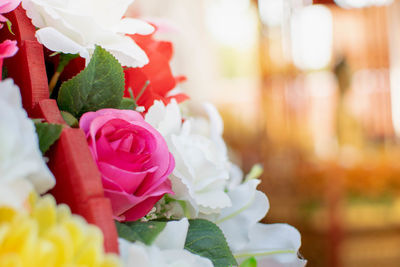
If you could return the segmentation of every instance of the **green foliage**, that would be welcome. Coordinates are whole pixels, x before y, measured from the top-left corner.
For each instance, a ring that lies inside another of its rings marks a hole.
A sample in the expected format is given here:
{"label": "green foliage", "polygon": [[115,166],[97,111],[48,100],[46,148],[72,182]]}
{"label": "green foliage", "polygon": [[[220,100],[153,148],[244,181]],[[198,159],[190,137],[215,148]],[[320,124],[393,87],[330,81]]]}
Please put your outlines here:
{"label": "green foliage", "polygon": [[115,221],[119,238],[120,237],[123,238],[131,242],[140,241],[147,245],[151,245],[162,231],[165,227],[167,222],[156,221],[140,222],[132,222],[122,223]]}
{"label": "green foliage", "polygon": [[108,52],[104,49],[98,46],[97,45],[90,62],[86,68],[73,78],[63,83],[59,92],[57,101],[61,110],[66,111],[78,118],[84,113],[90,111],[96,111],[105,108],[116,108],[120,107],[123,95],[125,83],[123,69],[117,60]]}
{"label": "green foliage", "polygon": [[6,24],[9,31],[12,35],[15,35],[13,31],[12,30],[12,22],[11,21],[7,19]]}
{"label": "green foliage", "polygon": [[59,62],[56,71],[61,73],[71,60],[76,58],[79,57],[79,54],[68,54],[60,53]]}
{"label": "green foliage", "polygon": [[70,113],[65,111],[62,111],[60,112],[65,122],[71,127],[75,128],[79,128],[79,123],[77,119],[71,114]]}
{"label": "green foliage", "polygon": [[254,257],[250,257],[252,258],[249,258],[243,262],[242,263],[240,266],[241,267],[257,267],[257,262],[255,258]]}
{"label": "green foliage", "polygon": [[137,106],[135,100],[131,98],[123,97],[123,98],[118,109],[126,109],[135,110]]}
{"label": "green foliage", "polygon": [[38,136],[39,142],[39,146],[42,153],[43,155],[49,149],[51,145],[55,143],[59,138],[61,134],[63,126],[58,124],[52,124],[40,122],[35,122],[36,131]]}
{"label": "green foliage", "polygon": [[210,259],[213,263],[215,267],[237,266],[237,263],[230,250],[230,249],[222,232],[218,227],[218,226],[211,222],[203,219],[197,219],[193,220],[188,220],[190,224],[185,245],[185,249],[193,253]]}

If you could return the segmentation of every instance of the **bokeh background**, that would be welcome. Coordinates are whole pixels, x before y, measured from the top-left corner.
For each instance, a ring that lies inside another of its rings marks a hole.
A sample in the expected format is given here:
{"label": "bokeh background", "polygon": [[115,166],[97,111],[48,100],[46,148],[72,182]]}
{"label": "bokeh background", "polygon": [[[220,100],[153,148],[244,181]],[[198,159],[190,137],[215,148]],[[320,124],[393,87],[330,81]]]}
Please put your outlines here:
{"label": "bokeh background", "polygon": [[308,267],[396,267],[400,265],[400,0],[161,0],[136,0],[129,13],[165,25],[157,36],[175,42],[174,73],[187,75],[188,81],[180,87],[195,99],[210,101],[217,105],[225,121],[225,138],[231,149],[232,158],[248,172],[256,162],[264,166],[261,188],[268,196],[272,206],[264,222],[289,222],[302,232],[302,254],[308,261]]}

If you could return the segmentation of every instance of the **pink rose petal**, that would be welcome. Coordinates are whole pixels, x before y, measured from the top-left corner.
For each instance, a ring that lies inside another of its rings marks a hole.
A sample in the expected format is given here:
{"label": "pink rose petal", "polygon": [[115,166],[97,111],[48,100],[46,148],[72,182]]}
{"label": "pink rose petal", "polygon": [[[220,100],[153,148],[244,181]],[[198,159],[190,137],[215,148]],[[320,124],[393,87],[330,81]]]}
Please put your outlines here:
{"label": "pink rose petal", "polygon": [[[3,60],[4,58],[8,58],[13,56],[17,53],[18,49],[17,45],[17,41],[7,40],[6,40],[0,44],[0,71],[2,71]],[[2,78],[0,74],[0,81],[1,79]],[[0,20],[2,16],[0,14]]]}
{"label": "pink rose petal", "polygon": [[1,14],[10,12],[17,8],[21,1],[22,0],[2,0],[3,3],[0,4],[0,12]]}
{"label": "pink rose petal", "polygon": [[173,194],[168,176],[174,169],[175,163],[166,143],[161,134],[145,121],[140,113],[132,110],[103,109],[96,112],[84,113],[80,120],[80,127],[85,132],[92,155],[101,173],[105,194],[111,201],[115,218],[122,221],[139,219],[147,214],[153,207],[156,202],[161,199],[164,194]]}
{"label": "pink rose petal", "polygon": [[145,171],[139,172],[131,172],[117,167],[113,165],[107,163],[99,162],[98,165],[100,171],[104,177],[109,177],[108,179],[112,181],[122,187],[124,191],[128,193],[133,194],[146,177],[146,176],[155,172],[158,168],[156,165],[152,168]]}
{"label": "pink rose petal", "polygon": [[135,197],[137,196],[130,195],[124,192],[113,191],[105,189],[105,196],[110,198],[114,215],[117,219],[119,218],[123,218],[122,221],[133,221],[139,219],[148,213],[153,207],[157,201],[161,199],[163,195],[168,193],[172,193],[170,180],[166,180],[163,184],[160,185],[157,191],[152,192],[145,196]]}
{"label": "pink rose petal", "polygon": [[14,56],[18,50],[17,43],[17,41],[11,40],[6,40],[0,44],[0,59],[2,59]]}

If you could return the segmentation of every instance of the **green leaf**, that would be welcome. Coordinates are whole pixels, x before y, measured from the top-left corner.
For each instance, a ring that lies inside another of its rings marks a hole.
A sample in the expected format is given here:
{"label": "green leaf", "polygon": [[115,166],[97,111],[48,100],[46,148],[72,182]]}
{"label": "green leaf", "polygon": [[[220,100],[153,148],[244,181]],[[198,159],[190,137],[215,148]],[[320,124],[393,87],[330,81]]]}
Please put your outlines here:
{"label": "green leaf", "polygon": [[71,60],[76,58],[79,57],[79,54],[68,54],[60,53],[59,62],[56,71],[61,73],[64,69],[67,64],[68,66],[68,64]]}
{"label": "green leaf", "polygon": [[58,124],[51,124],[47,123],[37,122],[36,124],[35,122],[36,131],[38,135],[39,142],[39,146],[42,153],[43,155],[49,149],[51,145],[55,143],[59,138],[61,134],[63,126]]}
{"label": "green leaf", "polygon": [[41,118],[37,118],[35,119],[31,119],[33,122],[35,124],[44,122],[45,120]]}
{"label": "green leaf", "polygon": [[255,258],[254,257],[250,257],[252,258],[249,258],[243,262],[242,263],[240,266],[241,267],[257,267],[257,262]]}
{"label": "green leaf", "polygon": [[73,78],[63,83],[59,92],[57,101],[60,109],[68,112],[78,118],[84,113],[90,111],[96,111],[105,108],[119,108],[123,95],[125,83],[123,69],[117,60],[108,52],[104,49],[98,46],[97,45],[90,62],[86,68]]}
{"label": "green leaf", "polygon": [[118,236],[132,242],[136,241],[140,241],[147,245],[151,245],[162,231],[165,227],[167,222],[156,221],[140,222],[134,222],[122,223],[115,221],[118,233]]}
{"label": "green leaf", "polygon": [[120,109],[126,109],[135,110],[137,106],[135,100],[131,98],[128,98],[124,97],[121,102],[119,107],[117,108]]}
{"label": "green leaf", "polygon": [[222,232],[217,225],[209,221],[202,219],[196,219],[194,220],[189,220],[190,225],[187,236],[185,245],[185,249],[193,253],[210,259],[213,263],[215,267],[237,266],[237,263],[230,249]]}
{"label": "green leaf", "polygon": [[15,35],[13,31],[12,30],[12,22],[11,21],[7,19],[6,23],[7,25],[7,27],[9,31],[12,35]]}
{"label": "green leaf", "polygon": [[71,114],[70,113],[65,111],[61,111],[61,114],[65,122],[70,126],[74,128],[79,128],[79,123],[77,119]]}

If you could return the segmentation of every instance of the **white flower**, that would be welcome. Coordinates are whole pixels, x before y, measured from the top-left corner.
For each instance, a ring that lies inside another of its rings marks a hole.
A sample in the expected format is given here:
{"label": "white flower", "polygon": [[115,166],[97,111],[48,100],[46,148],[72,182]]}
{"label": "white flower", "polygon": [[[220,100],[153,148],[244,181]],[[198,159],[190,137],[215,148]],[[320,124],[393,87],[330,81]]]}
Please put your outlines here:
{"label": "white flower", "polygon": [[119,241],[120,254],[124,267],[189,267],[212,267],[213,265],[209,259],[193,254],[186,250],[184,250],[184,246],[189,225],[187,218],[181,220],[168,222],[165,228],[159,235],[151,246],[147,246],[140,242],[132,243],[120,238]]}
{"label": "white flower", "polygon": [[307,261],[303,259],[297,258],[291,262],[280,262],[273,258],[269,257],[263,257],[257,261],[257,266],[260,267],[303,267],[306,265]]}
{"label": "white flower", "polygon": [[233,251],[238,251],[250,241],[248,234],[250,229],[265,216],[269,208],[269,203],[265,194],[260,191],[256,190],[256,186],[261,182],[257,179],[253,179],[237,186],[236,188],[228,192],[228,194],[232,202],[232,206],[222,210],[220,215],[216,222],[220,228],[224,231],[228,243]]}
{"label": "white flower", "polygon": [[185,201],[189,206],[191,216],[197,217],[199,213],[210,214],[220,213],[221,209],[231,206],[231,202],[225,190],[229,176],[229,172],[230,164],[228,160],[225,144],[222,139],[222,121],[219,116],[217,111],[211,106],[207,104],[206,109],[210,116],[210,123],[204,123],[204,121],[192,118],[186,119],[182,124],[182,118],[178,104],[174,100],[165,107],[162,102],[156,101],[146,115],[145,120],[158,130],[166,140],[170,151],[174,156],[176,165],[172,175],[170,177],[175,195],[170,197]]}
{"label": "white flower", "polygon": [[297,254],[301,244],[301,237],[299,232],[292,226],[285,224],[265,224],[257,223],[249,230],[249,237],[250,241],[243,247],[239,250],[233,252],[238,261],[240,262],[248,257],[255,256],[258,262],[257,266],[264,267],[276,266],[277,267],[301,267],[305,266],[306,262],[305,260],[299,259]]}
{"label": "white flower", "polygon": [[28,181],[24,179],[17,179],[10,181],[0,181],[0,206],[5,206],[10,207],[17,210],[21,210],[26,208],[28,198],[30,193],[34,191],[32,184]]}
{"label": "white flower", "polygon": [[173,135],[177,135],[181,132],[182,120],[182,116],[178,105],[174,98],[171,103],[166,106],[160,101],[155,101],[153,105],[149,108],[148,112],[145,117],[145,120],[160,132],[162,136],[167,137]]}
{"label": "white flower", "polygon": [[32,20],[33,25],[40,29],[35,33],[38,41],[51,50],[66,53],[74,54],[78,53],[87,60],[87,64],[97,44],[113,54],[123,66],[134,67],[141,67],[148,63],[148,58],[142,49],[129,37],[124,34],[140,34],[144,35],[149,34],[155,30],[152,26],[142,21],[134,19],[122,17],[129,6],[134,0],[22,0],[22,7],[27,10],[27,14]]}
{"label": "white flower", "polygon": [[[286,224],[265,224],[257,223],[267,214],[269,207],[269,203],[267,197],[263,192],[256,190],[257,185],[261,182],[257,179],[250,179],[232,188],[227,192],[232,202],[232,206],[222,210],[220,216],[215,221],[222,230],[233,253],[239,262],[253,256],[257,258],[258,266],[295,267],[305,266],[306,261],[299,259],[297,255],[298,250],[301,244],[301,240],[299,232],[294,228]],[[213,220],[213,217],[207,218]]]}
{"label": "white flower", "polygon": [[26,113],[22,106],[20,93],[18,88],[10,78],[0,82],[0,173],[0,182],[5,183],[11,183],[15,180],[20,179],[25,179],[31,182],[38,193],[43,193],[52,188],[55,184],[55,179],[44,162],[39,147],[38,140],[33,122],[28,118]]}

